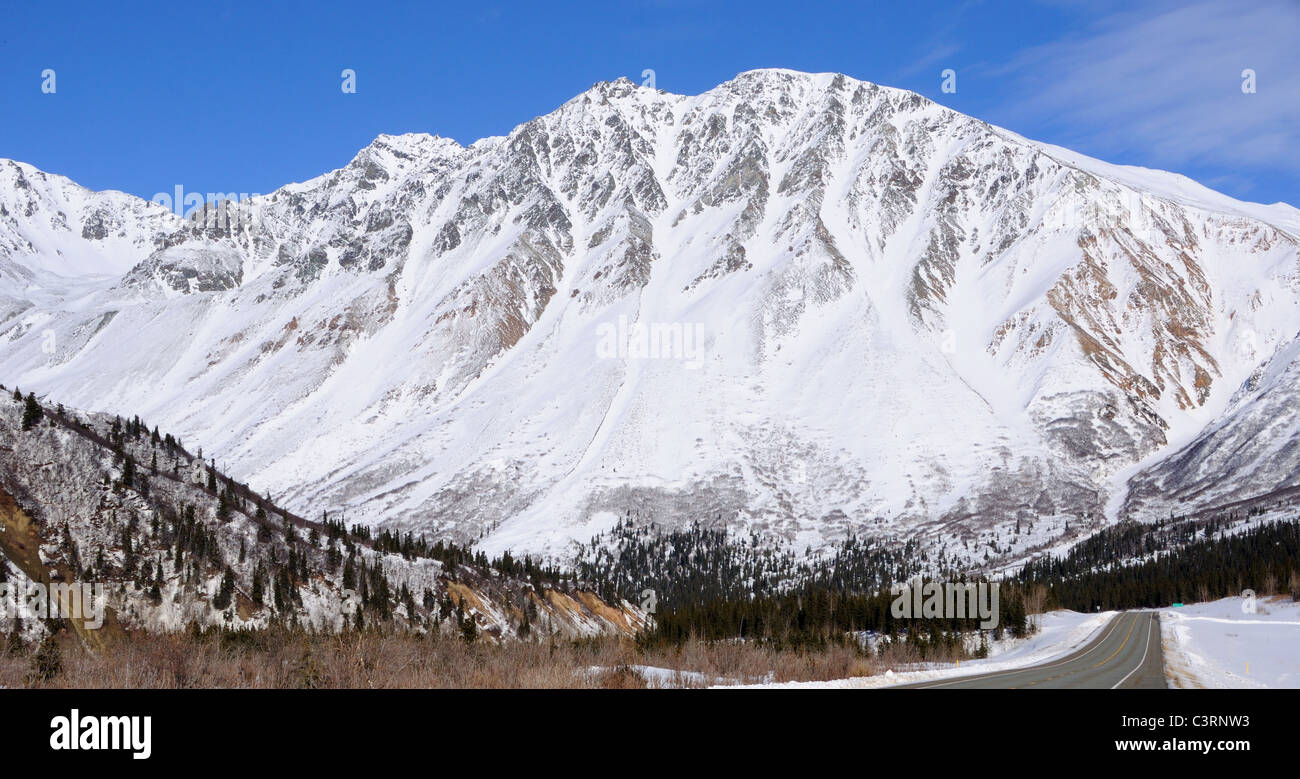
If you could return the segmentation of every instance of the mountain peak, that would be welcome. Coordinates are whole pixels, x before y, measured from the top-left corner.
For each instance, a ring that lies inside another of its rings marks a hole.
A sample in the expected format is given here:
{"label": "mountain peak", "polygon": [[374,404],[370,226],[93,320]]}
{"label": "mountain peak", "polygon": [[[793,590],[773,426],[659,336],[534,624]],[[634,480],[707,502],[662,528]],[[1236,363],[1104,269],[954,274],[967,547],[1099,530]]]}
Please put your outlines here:
{"label": "mountain peak", "polygon": [[383,147],[406,153],[427,153],[444,149],[458,151],[463,149],[462,145],[454,139],[434,134],[419,132],[411,132],[400,134],[392,134],[382,133],[376,136],[369,147]]}

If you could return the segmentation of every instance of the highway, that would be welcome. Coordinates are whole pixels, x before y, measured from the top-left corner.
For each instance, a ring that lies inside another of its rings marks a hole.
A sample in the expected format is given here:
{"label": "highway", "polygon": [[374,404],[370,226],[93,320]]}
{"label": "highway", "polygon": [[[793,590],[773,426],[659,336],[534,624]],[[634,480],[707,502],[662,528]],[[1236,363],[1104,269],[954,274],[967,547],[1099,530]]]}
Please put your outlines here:
{"label": "highway", "polygon": [[902,685],[898,688],[955,689],[1039,689],[1062,688],[1095,689],[1166,688],[1159,622],[1155,612],[1137,611],[1122,613],[1111,619],[1094,640],[1069,655],[1036,665],[1017,669],[964,676],[957,678]]}

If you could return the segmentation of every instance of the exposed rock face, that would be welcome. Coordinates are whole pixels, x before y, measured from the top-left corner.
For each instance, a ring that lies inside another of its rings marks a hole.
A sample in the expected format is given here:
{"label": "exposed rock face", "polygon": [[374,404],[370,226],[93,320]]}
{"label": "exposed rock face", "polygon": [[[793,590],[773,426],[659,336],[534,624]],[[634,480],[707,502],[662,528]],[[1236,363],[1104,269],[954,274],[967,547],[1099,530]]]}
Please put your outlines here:
{"label": "exposed rock face", "polygon": [[[1098,519],[1136,463],[1168,451],[1205,428],[1264,359],[1300,331],[1300,211],[1238,203],[1174,175],[1109,165],[1019,137],[910,94],[837,75],[754,70],[697,97],[654,92],[624,80],[599,84],[547,115],[467,147],[434,136],[381,136],[344,168],[255,200],[240,226],[192,224],[121,195],[89,193],[57,178],[6,162],[0,204],[0,354],[8,380],[86,407],[157,418],[301,512],[345,509],[350,517],[484,541],[484,547],[558,551],[631,509],[664,521],[721,517],[812,547],[848,533],[962,535],[989,524],[1039,517]],[[113,237],[114,278],[91,284],[78,266],[76,294],[51,290],[63,246],[97,246]],[[39,220],[59,241],[42,245],[27,227]]]}
{"label": "exposed rock face", "polygon": [[1140,519],[1182,516],[1204,509],[1242,502],[1262,506],[1293,501],[1300,489],[1300,435],[1295,416],[1300,404],[1300,333],[1298,339],[1286,345],[1245,380],[1229,402],[1228,410],[1182,447],[1134,475],[1122,506],[1122,516]]}

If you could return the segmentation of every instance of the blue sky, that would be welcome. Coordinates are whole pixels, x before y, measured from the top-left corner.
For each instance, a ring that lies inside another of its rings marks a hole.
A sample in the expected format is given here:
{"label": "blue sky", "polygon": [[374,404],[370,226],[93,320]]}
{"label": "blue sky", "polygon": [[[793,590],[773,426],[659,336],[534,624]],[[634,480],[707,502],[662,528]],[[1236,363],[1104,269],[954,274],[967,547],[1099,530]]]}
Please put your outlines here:
{"label": "blue sky", "polygon": [[[6,1],[0,35],[0,156],[22,160],[95,189],[118,188],[147,198],[180,185],[192,192],[267,192],[341,166],[379,133],[430,132],[468,143],[548,112],[595,82],[654,70],[659,89],[696,94],[749,69],[768,66],[830,72],[913,90],[959,110],[1039,140],[1060,144],[1109,161],[1175,170],[1241,199],[1300,204],[1300,3],[1290,0],[1173,3],[1052,0],[988,2],[703,2],[672,0],[583,3],[286,2],[114,3]],[[1256,93],[1243,95],[1241,72],[1248,67],[1256,72]],[[342,69],[356,70],[356,94],[340,90]],[[956,70],[956,93],[941,92],[941,71]],[[55,70],[55,93],[42,93],[42,70]]]}

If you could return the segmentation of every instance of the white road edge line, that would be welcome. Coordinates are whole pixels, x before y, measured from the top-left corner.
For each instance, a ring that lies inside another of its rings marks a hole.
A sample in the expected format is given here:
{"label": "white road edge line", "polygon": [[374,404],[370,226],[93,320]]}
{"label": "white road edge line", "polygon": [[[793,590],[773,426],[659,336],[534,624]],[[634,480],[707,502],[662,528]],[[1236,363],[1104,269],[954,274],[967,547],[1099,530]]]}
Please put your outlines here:
{"label": "white road edge line", "polygon": [[972,679],[1014,674],[1032,670],[1042,670],[1073,662],[1086,656],[1099,648],[1104,641],[1117,627],[1124,612],[1120,612],[1105,625],[1099,628],[1099,634],[1103,633],[1092,646],[1076,656],[1045,663],[998,671],[980,672],[958,677],[938,683],[929,683],[918,685],[916,689],[936,688],[971,681]]}
{"label": "white road edge line", "polygon": [[1147,640],[1143,655],[1141,660],[1137,666],[1118,682],[1109,689],[1116,689],[1135,673],[1142,668],[1145,663],[1149,649],[1151,633],[1154,626],[1158,625],[1158,616],[1152,614],[1151,619],[1151,624],[1147,632]]}

